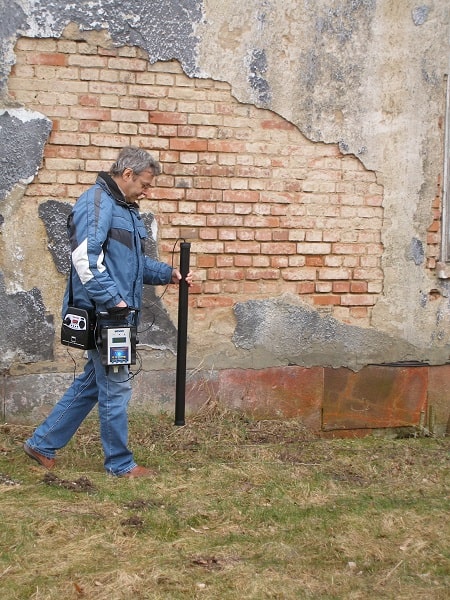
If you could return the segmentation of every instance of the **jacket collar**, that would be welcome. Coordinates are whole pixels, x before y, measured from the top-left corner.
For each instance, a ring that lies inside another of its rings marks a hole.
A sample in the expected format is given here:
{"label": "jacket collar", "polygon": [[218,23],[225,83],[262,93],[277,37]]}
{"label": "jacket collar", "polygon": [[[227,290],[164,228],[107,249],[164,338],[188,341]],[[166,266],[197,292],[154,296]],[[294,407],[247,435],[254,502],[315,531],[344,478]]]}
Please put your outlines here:
{"label": "jacket collar", "polygon": [[137,203],[128,203],[125,198],[123,194],[117,184],[114,180],[108,173],[104,172],[99,172],[96,183],[102,187],[118,204],[125,206],[128,208],[139,208]]}

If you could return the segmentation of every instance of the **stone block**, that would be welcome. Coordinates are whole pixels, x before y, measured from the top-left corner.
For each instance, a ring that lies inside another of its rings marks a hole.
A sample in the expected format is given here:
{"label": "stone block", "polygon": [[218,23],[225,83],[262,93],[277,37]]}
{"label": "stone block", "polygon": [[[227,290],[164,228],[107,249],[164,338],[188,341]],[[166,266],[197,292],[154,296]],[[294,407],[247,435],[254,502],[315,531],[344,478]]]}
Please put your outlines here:
{"label": "stone block", "polygon": [[323,430],[352,429],[372,429],[417,426],[421,423],[421,418],[426,410],[427,401],[428,367],[403,367],[369,366],[356,373],[347,369],[336,369],[326,368],[324,375]]}
{"label": "stone block", "polygon": [[[129,410],[142,409],[153,413],[158,412],[174,413],[176,401],[176,370],[154,370],[152,371],[142,371],[132,382],[133,390],[132,397]],[[210,371],[206,372],[198,371],[193,372],[187,371],[186,376],[185,396],[184,398],[186,415],[194,414],[208,401],[217,398],[218,393],[217,374]]]}
{"label": "stone block", "polygon": [[252,413],[253,417],[262,419],[279,418],[301,418],[305,426],[314,431],[320,430],[321,424],[321,408],[323,392],[323,371],[322,367],[312,368],[306,368],[295,366],[275,367],[261,370],[243,369],[222,370],[219,374],[219,398],[223,404]]}
{"label": "stone block", "polygon": [[41,373],[5,378],[4,418],[5,422],[24,424],[37,425],[45,418],[73,380],[73,374],[61,373]]}
{"label": "stone block", "polygon": [[433,433],[440,435],[446,434],[450,434],[450,365],[443,365],[441,366],[434,366],[429,368],[428,399],[428,414],[427,425]]}

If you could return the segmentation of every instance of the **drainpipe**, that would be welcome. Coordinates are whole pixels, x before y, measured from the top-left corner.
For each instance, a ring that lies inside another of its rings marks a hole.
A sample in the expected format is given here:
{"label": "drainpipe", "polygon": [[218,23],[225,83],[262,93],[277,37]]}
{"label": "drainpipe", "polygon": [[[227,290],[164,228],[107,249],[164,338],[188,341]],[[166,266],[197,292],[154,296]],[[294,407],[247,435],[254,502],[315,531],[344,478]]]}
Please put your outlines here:
{"label": "drainpipe", "polygon": [[450,279],[450,270],[448,264],[450,260],[450,167],[450,59],[449,66],[446,78],[447,82],[446,89],[445,129],[444,136],[444,146],[443,150],[444,156],[443,182],[442,205],[441,240],[440,261],[437,265],[437,274],[439,278],[446,279]]}

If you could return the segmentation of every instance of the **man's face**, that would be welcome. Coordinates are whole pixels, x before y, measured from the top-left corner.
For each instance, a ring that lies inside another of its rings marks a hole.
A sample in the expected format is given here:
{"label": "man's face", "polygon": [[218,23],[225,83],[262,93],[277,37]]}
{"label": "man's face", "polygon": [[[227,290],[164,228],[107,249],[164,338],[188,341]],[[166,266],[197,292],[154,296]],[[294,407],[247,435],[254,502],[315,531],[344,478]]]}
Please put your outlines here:
{"label": "man's face", "polygon": [[131,169],[127,168],[124,171],[119,182],[118,181],[120,187],[123,192],[127,202],[131,203],[139,201],[142,198],[146,197],[149,189],[155,176],[151,170],[144,171],[139,174],[135,174]]}

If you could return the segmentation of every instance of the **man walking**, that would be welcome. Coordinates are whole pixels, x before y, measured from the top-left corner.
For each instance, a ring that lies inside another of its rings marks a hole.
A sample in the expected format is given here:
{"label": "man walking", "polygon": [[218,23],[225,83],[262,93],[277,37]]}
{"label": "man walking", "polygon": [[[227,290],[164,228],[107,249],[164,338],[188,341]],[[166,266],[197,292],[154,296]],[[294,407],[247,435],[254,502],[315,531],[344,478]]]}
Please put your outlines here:
{"label": "man walking", "polygon": [[[160,285],[179,282],[182,277],[178,270],[165,263],[154,260],[145,255],[145,243],[147,232],[138,212],[138,203],[147,193],[155,176],[160,173],[160,164],[142,148],[128,147],[122,150],[108,173],[100,173],[94,186],[82,194],[74,206],[68,221],[72,267],[63,303],[63,315],[67,309],[70,289],[75,307],[114,315],[117,311],[127,313],[128,308],[141,309],[143,284]],[[152,476],[153,470],[136,464],[128,445],[128,422],[127,409],[131,394],[128,366],[122,365],[113,369],[103,366],[99,349],[88,350],[88,359],[83,372],[76,378],[46,419],[37,428],[23,446],[26,454],[48,469],[54,468],[56,451],[67,444],[94,406],[98,404],[101,442],[104,454],[104,468],[112,475],[130,478]],[[192,281],[192,272],[185,277],[189,286]]]}

